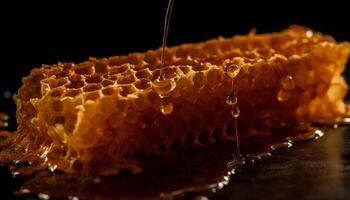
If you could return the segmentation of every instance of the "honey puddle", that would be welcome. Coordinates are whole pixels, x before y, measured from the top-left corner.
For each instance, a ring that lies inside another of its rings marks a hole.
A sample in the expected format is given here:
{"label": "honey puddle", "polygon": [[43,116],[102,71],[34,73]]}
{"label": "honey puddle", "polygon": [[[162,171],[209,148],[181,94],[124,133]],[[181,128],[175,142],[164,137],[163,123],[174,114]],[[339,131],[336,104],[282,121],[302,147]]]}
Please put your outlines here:
{"label": "honey puddle", "polygon": [[[221,189],[229,183],[230,176],[234,174],[237,167],[245,167],[241,165],[248,162],[252,163],[266,156],[271,156],[274,150],[281,148],[290,148],[294,143],[312,140],[322,137],[323,133],[321,129],[313,128],[302,128],[293,130],[289,128],[282,128],[284,129],[274,130],[268,135],[250,135],[242,134],[240,137],[240,163],[233,155],[237,155],[236,150],[232,148],[233,142],[214,145],[207,149],[195,150],[187,149],[162,158],[151,158],[149,157],[144,160],[146,168],[143,173],[133,174],[128,171],[122,171],[120,174],[111,176],[85,176],[74,174],[67,174],[57,169],[53,166],[46,168],[41,167],[40,163],[43,162],[39,156],[34,154],[28,150],[26,154],[18,154],[16,147],[13,145],[14,133],[4,131],[0,132],[0,164],[7,166],[12,175],[14,181],[19,181],[15,194],[17,197],[45,199],[54,198],[75,200],[84,199],[171,199],[202,194],[208,192],[214,192]],[[349,121],[347,118],[342,121]],[[32,160],[28,163],[26,160]]]}

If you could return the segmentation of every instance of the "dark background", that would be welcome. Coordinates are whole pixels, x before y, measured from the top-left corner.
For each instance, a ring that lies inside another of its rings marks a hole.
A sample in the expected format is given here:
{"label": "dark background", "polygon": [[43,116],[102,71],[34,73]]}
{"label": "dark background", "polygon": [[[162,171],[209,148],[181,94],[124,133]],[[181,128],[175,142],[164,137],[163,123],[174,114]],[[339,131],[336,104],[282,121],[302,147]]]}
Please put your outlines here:
{"label": "dark background", "polygon": [[[9,112],[15,109],[14,104],[9,100],[4,100],[3,92],[7,90],[14,94],[21,85],[21,78],[29,73],[33,67],[38,67],[42,64],[51,64],[60,61],[70,61],[77,62],[86,60],[89,56],[102,57],[128,53],[137,51],[141,52],[150,49],[158,48],[161,44],[163,23],[168,0],[119,0],[117,1],[107,1],[72,3],[50,1],[50,5],[42,2],[38,3],[30,1],[30,3],[14,2],[8,5],[1,5],[0,24],[0,53],[1,62],[0,83],[0,109]],[[286,28],[291,24],[297,24],[307,26],[317,31],[332,35],[339,41],[350,40],[350,19],[345,1],[257,1],[201,0],[175,0],[168,41],[169,46],[187,42],[196,42],[219,36],[231,36],[235,34],[246,34],[253,28],[257,28],[257,33],[276,31]]]}
{"label": "dark background", "polygon": [[[0,111],[5,111],[11,114],[11,130],[15,129],[14,116],[15,107],[12,98],[7,99],[2,95],[6,90],[15,93],[20,86],[22,77],[28,75],[32,67],[38,67],[42,64],[51,64],[60,61],[70,61],[77,62],[85,60],[90,56],[102,57],[158,48],[161,44],[164,15],[168,0],[132,0],[96,1],[91,3],[74,1],[66,2],[49,0],[50,4],[41,2],[31,1],[27,3],[15,1],[0,4]],[[305,1],[266,1],[248,0],[244,1],[228,0],[175,0],[175,2],[168,41],[169,46],[187,42],[196,42],[219,36],[231,36],[235,34],[246,34],[253,28],[257,28],[257,33],[276,31],[286,28],[291,24],[297,24],[307,26],[317,31],[332,35],[339,41],[350,41],[350,26],[349,7],[345,1]],[[279,171],[272,171],[276,175],[281,175],[284,179],[290,177],[294,180],[304,179],[311,180],[318,176],[326,184],[306,184],[295,183],[296,188],[309,188],[309,185],[320,185],[328,188],[328,180],[321,174],[330,174],[327,170],[323,173],[313,168],[307,168],[302,164],[299,169],[286,171],[300,172],[303,168],[306,173],[301,173],[297,176],[293,173],[286,177]],[[255,171],[248,171],[238,178],[244,188],[234,186],[239,195],[252,194],[243,189],[253,186],[266,185],[266,172],[262,170],[261,176]],[[0,168],[0,184],[6,187],[0,187],[0,197],[5,195],[11,196],[16,185],[8,172],[4,173],[5,168]],[[265,177],[264,181],[253,182],[260,179],[254,177],[252,182],[243,181],[252,177],[248,175],[253,173],[255,177]],[[292,188],[293,196],[286,192],[286,196],[297,198],[301,191]],[[217,194],[219,199],[228,194],[232,194],[230,186],[225,188],[230,191]],[[316,190],[309,190],[310,194],[316,194],[320,197],[325,194]],[[289,187],[285,182],[278,182],[279,189],[284,186]],[[269,188],[274,190],[269,194],[275,194],[276,183]],[[263,196],[267,193],[254,193],[256,198]],[[290,157],[298,159],[298,156],[292,156],[288,153],[284,158]],[[322,158],[318,165],[328,167],[324,163]],[[344,162],[349,160],[349,153],[344,158]],[[308,155],[309,149],[299,155]],[[279,157],[276,163],[285,163]],[[333,192],[339,194],[338,190],[343,188],[337,186],[337,190]],[[271,176],[274,181],[282,179]],[[349,66],[346,75],[349,79]],[[316,146],[318,151],[324,149]],[[312,146],[317,143],[307,143]],[[319,166],[312,162],[312,166]],[[280,194],[284,192],[283,187]]]}

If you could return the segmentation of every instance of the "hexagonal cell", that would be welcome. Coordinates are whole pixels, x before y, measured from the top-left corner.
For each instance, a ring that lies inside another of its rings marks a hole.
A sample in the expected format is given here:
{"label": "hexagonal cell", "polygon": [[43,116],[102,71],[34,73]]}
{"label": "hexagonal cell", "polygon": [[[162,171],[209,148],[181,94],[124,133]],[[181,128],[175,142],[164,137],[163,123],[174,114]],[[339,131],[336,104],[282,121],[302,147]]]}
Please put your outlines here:
{"label": "hexagonal cell", "polygon": [[232,50],[223,57],[223,60],[228,59],[232,59],[236,57],[242,57],[242,52],[238,49],[239,50],[234,49]]}
{"label": "hexagonal cell", "polygon": [[57,86],[57,81],[53,78],[47,78],[42,80],[41,79],[41,83],[48,84],[51,89],[58,87]]}
{"label": "hexagonal cell", "polygon": [[125,85],[121,86],[117,86],[121,89],[120,94],[121,95],[125,97],[130,94],[132,94],[136,91],[134,86],[132,85]]}
{"label": "hexagonal cell", "polygon": [[91,84],[86,85],[83,89],[84,92],[89,92],[99,90],[103,87],[99,84],[95,84],[93,83]]}
{"label": "hexagonal cell", "polygon": [[146,79],[141,79],[137,81],[136,80],[135,87],[138,89],[144,89],[142,90],[150,88],[152,85],[151,86],[151,81]]}
{"label": "hexagonal cell", "polygon": [[71,88],[73,89],[68,89],[66,93],[65,92],[65,96],[71,97],[75,97],[81,94],[82,93],[82,89],[77,89]]}
{"label": "hexagonal cell", "polygon": [[95,75],[87,76],[85,79],[86,83],[100,83],[102,80],[102,76],[97,74],[93,74]]}
{"label": "hexagonal cell", "polygon": [[140,70],[135,73],[137,74],[135,74],[138,79],[151,79],[152,75],[151,71],[147,68]]}
{"label": "hexagonal cell", "polygon": [[101,83],[103,87],[108,87],[106,86],[112,85],[116,82],[115,81],[107,79],[104,79]]}
{"label": "hexagonal cell", "polygon": [[182,74],[186,74],[191,71],[191,67],[187,65],[182,65],[180,67],[179,65],[179,69],[184,73]]}
{"label": "hexagonal cell", "polygon": [[78,89],[84,87],[85,83],[83,80],[79,80],[75,81],[71,81],[68,85],[67,83],[66,88],[71,88]]}
{"label": "hexagonal cell", "polygon": [[72,82],[77,81],[84,80],[84,77],[85,76],[76,74],[72,74],[68,76],[69,81],[74,81]]}
{"label": "hexagonal cell", "polygon": [[192,66],[192,70],[197,71],[204,71],[208,69],[208,67],[209,69],[208,64],[203,63],[199,63],[197,64]]}
{"label": "hexagonal cell", "polygon": [[68,83],[68,78],[66,77],[61,78],[57,79],[57,81],[56,85],[58,86],[62,86]]}
{"label": "hexagonal cell", "polygon": [[[46,76],[48,77],[55,76],[55,75],[60,73],[61,71],[62,73],[63,68],[62,70],[62,65],[60,64],[55,64],[55,65],[48,67],[47,68],[45,71]],[[45,66],[44,68],[46,68]]]}
{"label": "hexagonal cell", "polygon": [[58,88],[54,88],[54,89],[50,91],[50,96],[53,97],[58,97],[62,96],[65,92],[65,88],[64,87],[60,87]]}
{"label": "hexagonal cell", "polygon": [[152,74],[152,76],[151,80],[153,81],[157,79],[160,75],[160,70],[158,69],[155,70],[151,72]]}
{"label": "hexagonal cell", "polygon": [[113,87],[107,87],[103,89],[102,90],[102,94],[107,95],[113,95],[117,93],[118,92],[117,88]]}
{"label": "hexagonal cell", "polygon": [[57,79],[60,78],[68,77],[70,74],[70,70],[66,69],[68,70],[64,70],[59,73],[55,75]]}
{"label": "hexagonal cell", "polygon": [[93,63],[88,61],[86,62],[85,62],[75,66],[72,68],[76,74],[84,75],[88,75],[93,73],[94,72]]}
{"label": "hexagonal cell", "polygon": [[95,73],[107,73],[108,71],[108,64],[105,62],[100,62],[102,61],[98,62],[97,62],[94,67],[95,69]]}
{"label": "hexagonal cell", "polygon": [[136,80],[135,76],[133,76],[135,75],[131,73],[133,72],[129,72],[129,73],[119,77],[117,81],[118,84],[130,84],[135,82]]}
{"label": "hexagonal cell", "polygon": [[147,69],[149,65],[147,64],[143,61],[143,64],[139,65],[134,65],[132,69],[135,71],[139,71],[142,70]]}
{"label": "hexagonal cell", "polygon": [[130,66],[128,65],[123,65],[119,66],[114,66],[110,68],[109,73],[109,74],[113,75],[111,74],[117,74],[122,73],[130,69]]}
{"label": "hexagonal cell", "polygon": [[168,79],[177,78],[178,76],[178,72],[176,67],[174,66],[167,66],[169,67],[165,67],[161,69],[159,70],[161,70],[161,74],[160,75],[162,79]]}

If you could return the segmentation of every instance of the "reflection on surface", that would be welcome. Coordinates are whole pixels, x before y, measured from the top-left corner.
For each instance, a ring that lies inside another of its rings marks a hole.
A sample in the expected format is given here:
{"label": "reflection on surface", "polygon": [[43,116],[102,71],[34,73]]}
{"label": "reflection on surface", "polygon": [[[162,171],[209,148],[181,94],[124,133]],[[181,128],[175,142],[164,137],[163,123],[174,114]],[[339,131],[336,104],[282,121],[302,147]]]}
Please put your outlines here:
{"label": "reflection on surface", "polygon": [[207,195],[211,199],[224,199],[228,197],[231,199],[258,199],[262,197],[272,200],[283,199],[350,199],[350,189],[349,185],[350,181],[350,132],[349,128],[339,128],[337,129],[326,129],[324,136],[312,142],[306,142],[293,146],[291,150],[283,150],[275,151],[271,157],[257,162],[253,165],[246,164],[243,168],[237,168],[235,176],[232,176],[230,184],[218,193]]}
{"label": "reflection on surface", "polygon": [[[136,175],[125,172],[115,176],[86,176],[68,175],[59,171],[50,172],[49,170],[42,171],[26,178],[16,194],[25,199],[34,197],[39,199],[48,195],[55,198],[106,199],[137,199],[180,198],[188,199],[199,193],[203,194],[211,199],[250,199],[264,196],[270,199],[293,199],[302,197],[308,199],[318,199],[322,198],[333,199],[342,199],[348,196],[350,161],[350,140],[349,129],[345,128],[325,129],[325,136],[317,131],[300,133],[296,136],[289,137],[288,141],[281,139],[280,134],[272,136],[256,136],[252,138],[242,137],[242,152],[246,157],[246,164],[241,166],[226,166],[233,158],[234,144],[222,144],[221,148],[215,148],[199,151],[188,151],[177,153],[170,159],[164,159],[161,164],[151,169]],[[19,162],[13,164],[21,171],[26,170],[29,163]],[[308,140],[319,137],[312,142],[302,142],[302,139]],[[150,159],[150,163],[160,162]],[[216,193],[207,192],[216,190]],[[277,150],[271,152],[271,148]],[[235,172],[235,176],[230,176]]]}

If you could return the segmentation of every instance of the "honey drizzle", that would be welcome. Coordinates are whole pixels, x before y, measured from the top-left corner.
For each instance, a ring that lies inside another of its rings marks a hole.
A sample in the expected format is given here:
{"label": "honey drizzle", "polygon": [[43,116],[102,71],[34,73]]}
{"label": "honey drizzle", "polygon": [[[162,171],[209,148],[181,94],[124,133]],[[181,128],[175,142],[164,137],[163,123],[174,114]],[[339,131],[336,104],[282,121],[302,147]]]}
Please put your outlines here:
{"label": "honey drizzle", "polygon": [[240,110],[238,106],[237,107],[238,99],[236,93],[234,90],[234,78],[238,75],[240,71],[240,67],[237,65],[233,63],[225,63],[224,66],[224,70],[227,76],[231,77],[231,90],[230,94],[226,97],[226,104],[231,107],[231,111],[230,113],[233,119],[233,126],[234,134],[236,137],[236,147],[234,156],[234,160],[232,162],[228,163],[228,166],[232,167],[236,165],[244,164],[245,163],[244,158],[241,154],[240,149],[240,136],[238,128],[238,124],[237,120],[240,114]]}
{"label": "honey drizzle", "polygon": [[167,79],[164,72],[164,55],[167,41],[171,17],[173,8],[174,0],[169,0],[168,4],[164,21],[164,25],[162,42],[161,61],[160,75],[159,76],[152,84],[155,91],[158,95],[160,99],[160,110],[162,114],[167,115],[171,114],[172,113],[174,108],[173,104],[170,100],[169,96],[171,91],[175,90],[176,84],[176,78],[173,78]]}
{"label": "honey drizzle", "polygon": [[173,8],[174,0],[169,0],[168,4],[164,21],[163,35],[162,42],[161,60],[162,67],[164,64],[164,54],[166,46],[168,35],[169,30],[170,22],[171,17]]}

